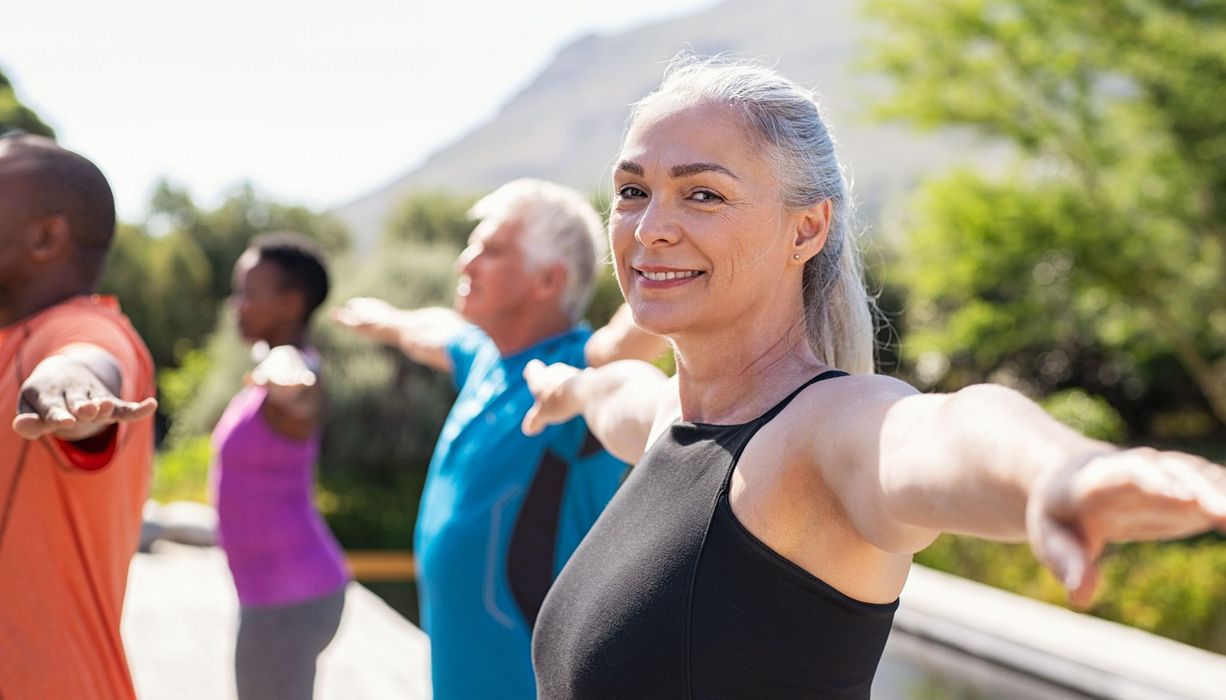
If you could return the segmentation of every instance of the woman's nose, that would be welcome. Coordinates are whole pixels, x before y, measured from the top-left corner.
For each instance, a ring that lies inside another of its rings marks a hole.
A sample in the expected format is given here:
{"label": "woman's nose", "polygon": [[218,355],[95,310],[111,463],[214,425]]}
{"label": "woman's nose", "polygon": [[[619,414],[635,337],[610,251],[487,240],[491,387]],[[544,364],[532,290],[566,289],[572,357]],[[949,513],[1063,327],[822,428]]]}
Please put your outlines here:
{"label": "woman's nose", "polygon": [[654,200],[647,205],[636,223],[635,237],[641,245],[648,248],[675,244],[680,240],[681,230],[674,218],[658,200]]}

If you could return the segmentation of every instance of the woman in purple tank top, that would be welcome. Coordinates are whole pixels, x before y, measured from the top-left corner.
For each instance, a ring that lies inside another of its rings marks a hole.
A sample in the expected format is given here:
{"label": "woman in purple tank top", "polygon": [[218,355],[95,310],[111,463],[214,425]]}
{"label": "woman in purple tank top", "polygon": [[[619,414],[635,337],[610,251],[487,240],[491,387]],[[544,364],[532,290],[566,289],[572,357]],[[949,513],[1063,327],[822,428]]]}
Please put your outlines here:
{"label": "woman in purple tank top", "polygon": [[316,659],[337,632],[349,575],[342,551],[313,504],[314,467],[319,451],[324,395],[319,376],[319,355],[306,341],[310,318],[328,293],[328,275],[321,255],[307,239],[294,234],[269,234],[256,238],[235,264],[232,298],[241,335],[253,345],[253,355],[260,362],[247,377],[246,385],[230,402],[213,433],[212,489],[219,520],[220,541],[232,573],[241,606],[235,661],[238,698],[303,698],[313,694]]}

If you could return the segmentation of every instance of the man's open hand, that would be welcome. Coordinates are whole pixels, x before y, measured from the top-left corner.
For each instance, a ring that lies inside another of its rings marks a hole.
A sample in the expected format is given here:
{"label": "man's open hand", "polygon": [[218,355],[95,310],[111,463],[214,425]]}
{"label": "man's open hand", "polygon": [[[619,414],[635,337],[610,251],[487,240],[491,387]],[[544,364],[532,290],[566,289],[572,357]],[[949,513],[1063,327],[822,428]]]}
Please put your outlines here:
{"label": "man's open hand", "polygon": [[115,358],[96,348],[81,348],[48,357],[35,368],[22,384],[17,416],[12,421],[13,431],[26,440],[34,440],[48,434],[70,441],[83,439],[99,433],[111,424],[141,420],[153,414],[157,406],[156,398],[148,397],[138,402],[126,401],[115,395],[122,381]]}

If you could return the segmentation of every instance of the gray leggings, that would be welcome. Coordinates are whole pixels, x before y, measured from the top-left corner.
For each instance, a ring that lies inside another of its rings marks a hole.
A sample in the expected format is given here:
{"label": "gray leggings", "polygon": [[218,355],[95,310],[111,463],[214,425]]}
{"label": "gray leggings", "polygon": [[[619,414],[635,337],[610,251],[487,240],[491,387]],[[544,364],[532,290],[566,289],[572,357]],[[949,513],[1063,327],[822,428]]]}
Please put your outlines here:
{"label": "gray leggings", "polygon": [[243,700],[308,700],[313,697],[317,657],[328,645],[336,634],[344,605],[345,588],[327,597],[292,605],[273,607],[241,607],[236,647],[235,666],[238,699]]}

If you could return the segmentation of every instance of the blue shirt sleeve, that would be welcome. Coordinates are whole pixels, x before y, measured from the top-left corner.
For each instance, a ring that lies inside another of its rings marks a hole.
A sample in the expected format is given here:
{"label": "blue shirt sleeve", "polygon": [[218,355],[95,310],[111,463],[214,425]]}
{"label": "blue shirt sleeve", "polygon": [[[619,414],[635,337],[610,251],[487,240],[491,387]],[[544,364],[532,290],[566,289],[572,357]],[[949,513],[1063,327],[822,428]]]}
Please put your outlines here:
{"label": "blue shirt sleeve", "polygon": [[490,341],[483,331],[475,325],[469,325],[452,337],[446,344],[446,350],[452,362],[452,376],[454,385],[457,390],[463,387],[466,382],[474,361],[482,346]]}
{"label": "blue shirt sleeve", "polygon": [[559,360],[578,368],[583,369],[587,367],[586,350],[587,341],[591,338],[593,331],[590,326],[586,321],[582,321],[575,326],[576,334],[576,341],[569,349],[569,357]]}

